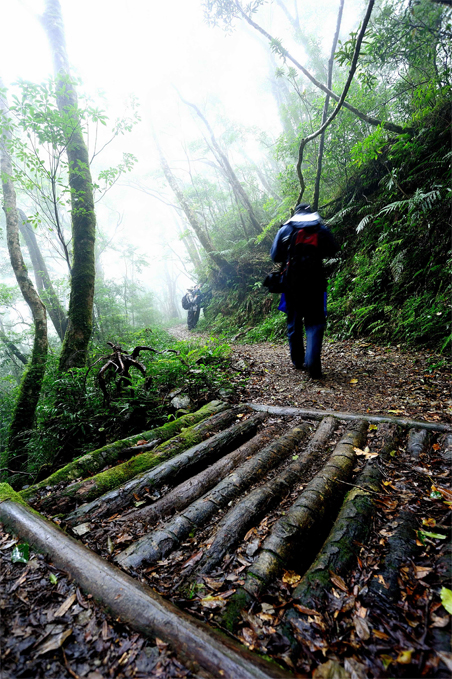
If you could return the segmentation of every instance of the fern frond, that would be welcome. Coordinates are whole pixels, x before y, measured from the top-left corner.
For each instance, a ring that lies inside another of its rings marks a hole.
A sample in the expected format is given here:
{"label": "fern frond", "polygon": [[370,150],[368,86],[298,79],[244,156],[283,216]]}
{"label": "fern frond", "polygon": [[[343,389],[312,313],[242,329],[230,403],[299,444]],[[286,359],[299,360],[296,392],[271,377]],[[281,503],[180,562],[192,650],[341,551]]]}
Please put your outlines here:
{"label": "fern frond", "polygon": [[356,232],[359,233],[362,231],[373,218],[373,214],[369,214],[364,217],[359,223],[356,228]]}

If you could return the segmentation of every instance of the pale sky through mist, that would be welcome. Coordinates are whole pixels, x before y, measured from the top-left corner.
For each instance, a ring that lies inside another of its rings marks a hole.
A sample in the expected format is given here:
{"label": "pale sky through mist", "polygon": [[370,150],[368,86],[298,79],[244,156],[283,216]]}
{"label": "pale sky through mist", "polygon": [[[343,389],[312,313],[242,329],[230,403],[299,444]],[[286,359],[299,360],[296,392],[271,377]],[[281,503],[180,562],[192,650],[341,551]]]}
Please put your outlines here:
{"label": "pale sky through mist", "polygon": [[[99,168],[120,162],[122,151],[134,153],[139,160],[132,174],[126,176],[123,183],[134,177],[145,183],[145,175],[157,169],[158,163],[150,132],[151,119],[175,167],[184,160],[183,143],[201,136],[185,106],[179,100],[173,86],[205,112],[214,126],[217,113],[249,128],[255,127],[276,138],[281,131],[278,109],[269,84],[272,73],[263,44],[253,30],[237,21],[237,30],[227,36],[221,28],[211,28],[204,22],[202,0],[172,0],[164,2],[153,0],[61,0],[69,58],[74,74],[81,78],[83,90],[94,96],[100,89],[105,95],[105,107],[112,122],[122,113],[125,99],[133,93],[140,100],[142,121],[131,134],[117,139],[98,160]],[[19,78],[40,82],[53,74],[46,34],[33,14],[43,12],[44,0],[9,0],[2,8],[3,29],[0,44],[0,73],[7,86]],[[120,230],[126,241],[140,247],[154,264],[146,274],[149,281],[158,276],[161,246],[173,218],[163,204],[137,191],[120,186],[113,188],[97,208],[98,223],[105,230],[116,221],[116,211],[124,216]],[[338,0],[320,0],[309,3],[299,3],[299,11],[306,19],[323,28],[320,37],[328,53],[336,18]],[[276,3],[268,2],[254,17],[304,61],[303,48],[292,41],[292,29]],[[345,36],[360,17],[346,6],[343,23]],[[259,163],[259,143],[251,141],[248,150]],[[110,269],[115,263],[115,254],[106,259]],[[363,6],[360,0],[352,0],[354,8]],[[287,0],[287,5],[292,11],[293,3]],[[175,245],[183,253],[182,244]],[[188,283],[182,276],[181,285]]]}

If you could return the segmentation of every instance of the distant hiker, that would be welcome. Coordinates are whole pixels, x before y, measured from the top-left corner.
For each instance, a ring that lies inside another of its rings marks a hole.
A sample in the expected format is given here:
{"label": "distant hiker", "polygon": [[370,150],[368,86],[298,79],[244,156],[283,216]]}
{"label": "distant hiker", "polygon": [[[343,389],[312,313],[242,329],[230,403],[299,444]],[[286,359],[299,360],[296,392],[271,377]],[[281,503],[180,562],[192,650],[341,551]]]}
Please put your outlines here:
{"label": "distant hiker", "polygon": [[[307,369],[312,378],[317,379],[322,378],[321,363],[321,351],[326,319],[326,278],[321,259],[331,257],[338,251],[339,247],[333,235],[325,225],[317,212],[312,212],[310,205],[304,203],[297,206],[294,215],[279,230],[274,240],[271,250],[271,257],[274,262],[284,264],[284,285],[286,304],[288,337],[292,362],[296,369]],[[303,327],[306,331],[306,353],[304,348]]]}
{"label": "distant hiker", "polygon": [[203,305],[202,300],[202,294],[198,285],[188,289],[186,294],[182,297],[182,307],[188,311],[187,322],[188,329],[191,330],[195,328],[199,319],[200,310]]}

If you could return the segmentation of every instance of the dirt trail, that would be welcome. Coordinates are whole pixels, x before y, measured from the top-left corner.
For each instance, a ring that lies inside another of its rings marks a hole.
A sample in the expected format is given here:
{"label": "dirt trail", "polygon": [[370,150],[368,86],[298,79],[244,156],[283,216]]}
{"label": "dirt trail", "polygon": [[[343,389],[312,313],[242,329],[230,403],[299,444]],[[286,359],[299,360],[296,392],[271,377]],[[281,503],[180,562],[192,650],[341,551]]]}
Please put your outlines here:
{"label": "dirt trail", "polygon": [[[291,365],[287,343],[241,344],[232,341],[234,364],[248,379],[246,391],[241,394],[241,400],[275,405],[393,415],[430,421],[452,422],[451,364],[438,354],[424,350],[407,349],[402,346],[381,346],[365,340],[332,341],[327,339],[324,343],[322,362],[325,379],[313,381],[305,372],[294,370]],[[195,332],[189,332],[185,326],[180,325],[169,330],[179,340],[198,339],[208,335]]]}

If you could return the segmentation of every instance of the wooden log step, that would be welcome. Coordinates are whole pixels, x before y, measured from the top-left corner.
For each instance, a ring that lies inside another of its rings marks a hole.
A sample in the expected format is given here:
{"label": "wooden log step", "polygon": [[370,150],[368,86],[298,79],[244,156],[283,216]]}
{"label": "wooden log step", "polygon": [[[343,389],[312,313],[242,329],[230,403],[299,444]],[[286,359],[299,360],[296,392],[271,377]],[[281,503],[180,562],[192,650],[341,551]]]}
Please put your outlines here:
{"label": "wooden log step", "polygon": [[229,600],[221,616],[221,624],[227,629],[233,631],[243,608],[260,595],[264,590],[301,547],[302,540],[312,534],[313,529],[321,523],[339,498],[345,494],[346,486],[341,483],[350,477],[356,457],[354,448],[363,446],[367,430],[367,422],[361,421],[344,434],[326,465],[310,482],[287,512],[276,523],[263,544],[254,563],[247,569],[245,583]]}
{"label": "wooden log step", "polygon": [[229,512],[221,522],[214,539],[198,569],[201,574],[207,574],[211,572],[224,556],[245,535],[249,528],[256,524],[262,515],[270,510],[279,501],[289,493],[295,484],[304,478],[311,471],[336,427],[336,421],[331,417],[323,419],[314,435],[298,459],[291,463],[281,474],[264,485],[248,494],[240,503]]}
{"label": "wooden log step", "polygon": [[45,519],[25,505],[22,499],[10,489],[9,499],[5,499],[5,484],[1,484],[0,521],[11,531],[38,551],[48,555],[56,566],[68,573],[85,592],[90,594],[101,604],[107,608],[113,617],[128,625],[141,634],[153,638],[157,637],[170,644],[178,656],[189,663],[197,672],[224,679],[288,679],[291,675],[280,669],[277,665],[262,658],[186,613],[165,600],[148,587],[127,575],[66,534],[53,523]]}
{"label": "wooden log step", "polygon": [[177,486],[163,497],[152,504],[141,508],[130,510],[116,519],[121,522],[128,521],[142,521],[149,526],[164,518],[168,515],[182,510],[203,495],[234,469],[266,445],[274,438],[277,430],[276,426],[268,426],[249,441],[197,474]]}
{"label": "wooden log step", "polygon": [[119,511],[133,501],[134,495],[141,493],[146,487],[157,488],[167,483],[177,483],[182,478],[194,473],[209,463],[215,461],[221,456],[226,454],[253,436],[266,417],[265,413],[256,413],[248,419],[240,421],[227,429],[163,462],[159,463],[155,468],[138,475],[121,486],[82,506],[67,516],[66,522],[73,526],[81,520],[86,521],[88,516],[99,518]]}
{"label": "wooden log step", "polygon": [[396,517],[395,521],[398,525],[395,528],[394,534],[387,539],[388,552],[380,569],[376,571],[369,584],[369,589],[365,600],[373,605],[377,602],[384,607],[398,599],[400,589],[398,581],[399,575],[399,568],[410,561],[420,549],[416,545],[416,531],[418,522],[414,511],[407,509],[402,509]]}
{"label": "wooden log step", "polygon": [[205,419],[230,408],[229,404],[219,401],[212,401],[194,413],[190,413],[183,416],[154,429],[108,444],[77,459],[63,467],[44,480],[21,491],[21,496],[28,502],[35,501],[39,492],[49,486],[53,487],[61,482],[73,481],[81,477],[83,478],[98,472],[106,466],[113,464],[124,455],[124,449],[131,448],[140,440],[145,440],[154,445],[172,438],[185,428],[190,427]]}
{"label": "wooden log step", "polygon": [[423,429],[413,428],[408,431],[407,450],[408,454],[415,459],[419,459],[420,455],[426,451],[430,439],[428,430]]}
{"label": "wooden log step", "polygon": [[369,424],[373,424],[387,423],[401,426],[405,428],[410,428],[414,427],[439,432],[452,432],[452,425],[448,424],[418,421],[404,418],[374,415],[335,411],[308,409],[303,409],[291,407],[283,407],[266,405],[262,404],[248,403],[247,405],[254,410],[261,411],[280,416],[299,417],[320,420],[324,417],[330,415],[340,420],[349,421],[357,421],[366,420]]}
{"label": "wooden log step", "polygon": [[85,503],[98,497],[108,491],[117,488],[136,476],[156,466],[165,460],[169,459],[185,449],[202,441],[213,432],[219,431],[227,427],[236,421],[237,415],[241,412],[239,406],[219,413],[195,425],[184,430],[176,436],[157,446],[154,450],[138,454],[126,462],[115,466],[80,482],[71,484],[58,493],[54,493],[43,499],[39,504],[39,510],[65,512],[78,504]]}
{"label": "wooden log step", "polygon": [[212,490],[199,499],[180,514],[165,524],[163,528],[146,535],[115,557],[115,561],[125,568],[136,568],[141,565],[154,563],[170,553],[191,533],[207,523],[217,512],[252,484],[262,478],[267,472],[289,456],[308,433],[310,427],[305,422],[300,426],[296,427],[266,447],[231,473]]}

